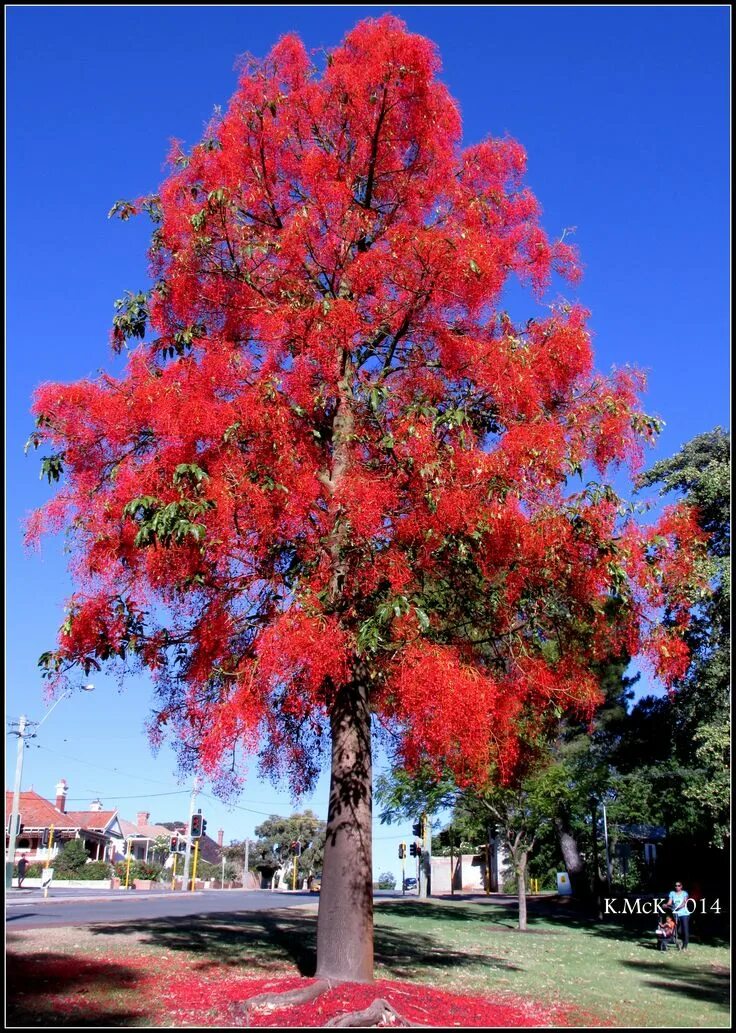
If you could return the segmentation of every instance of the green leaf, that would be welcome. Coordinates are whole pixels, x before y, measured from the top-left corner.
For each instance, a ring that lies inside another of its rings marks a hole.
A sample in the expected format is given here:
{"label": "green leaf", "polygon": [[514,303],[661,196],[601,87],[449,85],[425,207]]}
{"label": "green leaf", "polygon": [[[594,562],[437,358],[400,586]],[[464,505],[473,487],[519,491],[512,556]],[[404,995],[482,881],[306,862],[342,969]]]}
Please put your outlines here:
{"label": "green leaf", "polygon": [[235,435],[237,431],[241,425],[240,421],[236,421],[228,427],[223,434],[223,443],[229,443]]}
{"label": "green leaf", "polygon": [[204,481],[208,481],[210,479],[208,474],[196,464],[179,464],[175,469],[173,476],[173,484],[178,485],[187,477],[199,485]]}
{"label": "green leaf", "polygon": [[371,409],[376,413],[388,395],[388,390],[384,387],[373,387],[369,394],[369,404]]}
{"label": "green leaf", "polygon": [[46,476],[49,483],[58,482],[63,472],[63,453],[56,455],[42,458],[41,464],[40,479]]}
{"label": "green leaf", "polygon": [[430,621],[425,611],[418,607],[415,607],[415,611],[421,632],[426,632],[430,626]]}

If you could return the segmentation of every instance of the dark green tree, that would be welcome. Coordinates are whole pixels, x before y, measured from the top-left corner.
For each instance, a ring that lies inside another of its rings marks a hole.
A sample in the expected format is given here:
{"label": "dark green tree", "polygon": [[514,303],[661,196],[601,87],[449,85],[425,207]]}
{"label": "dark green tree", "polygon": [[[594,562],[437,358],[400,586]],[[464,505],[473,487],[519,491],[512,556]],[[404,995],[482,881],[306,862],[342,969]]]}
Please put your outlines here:
{"label": "dark green tree", "polygon": [[657,763],[660,786],[666,773],[671,788],[670,813],[672,830],[719,848],[726,845],[729,827],[730,769],[730,436],[720,426],[687,442],[674,456],[660,461],[639,479],[640,487],[659,486],[661,496],[675,494],[697,508],[699,525],[708,533],[707,553],[701,562],[712,589],[695,605],[687,637],[692,656],[691,665],[672,698],[642,700],[633,711],[631,724],[634,735],[619,763],[642,778],[640,746],[647,741],[654,749],[646,755]]}
{"label": "dark green tree", "polygon": [[491,827],[495,826],[495,830],[510,858],[516,879],[519,905],[519,930],[527,929],[527,908],[526,893],[528,862],[538,834],[551,819],[552,807],[545,772],[546,759],[538,753],[536,767],[530,762],[525,776],[519,778],[511,785],[502,785],[499,777],[492,778],[485,788],[460,789],[448,773],[438,777],[427,767],[415,775],[398,768],[378,779],[376,798],[381,808],[381,822],[413,817],[424,811],[431,815],[441,809],[452,808],[452,824],[432,839],[438,847],[437,853],[443,855],[470,847],[475,852],[484,848]]}
{"label": "dark green tree", "polygon": [[249,853],[249,868],[272,874],[280,869],[284,871],[291,871],[293,862],[292,844],[298,841],[301,845],[301,853],[298,858],[298,871],[303,878],[321,874],[324,851],[326,822],[322,821],[310,809],[301,813],[295,813],[288,817],[271,816],[254,829],[257,840],[251,843]]}

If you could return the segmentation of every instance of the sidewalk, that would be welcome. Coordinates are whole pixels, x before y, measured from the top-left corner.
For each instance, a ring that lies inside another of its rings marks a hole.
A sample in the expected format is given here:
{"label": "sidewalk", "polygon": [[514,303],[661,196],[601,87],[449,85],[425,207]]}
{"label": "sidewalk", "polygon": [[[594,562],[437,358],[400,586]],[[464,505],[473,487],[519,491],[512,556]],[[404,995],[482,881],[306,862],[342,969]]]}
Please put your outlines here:
{"label": "sidewalk", "polygon": [[[162,897],[168,897],[183,892],[163,889],[154,891],[146,890],[126,890],[122,889],[106,890],[99,889],[91,892],[83,889],[60,888],[52,886],[46,896],[41,888],[31,887],[13,888],[7,892],[6,901],[6,907],[21,906],[27,903],[62,902],[77,902],[123,900],[144,900]],[[189,891],[188,896],[202,895],[203,890]]]}

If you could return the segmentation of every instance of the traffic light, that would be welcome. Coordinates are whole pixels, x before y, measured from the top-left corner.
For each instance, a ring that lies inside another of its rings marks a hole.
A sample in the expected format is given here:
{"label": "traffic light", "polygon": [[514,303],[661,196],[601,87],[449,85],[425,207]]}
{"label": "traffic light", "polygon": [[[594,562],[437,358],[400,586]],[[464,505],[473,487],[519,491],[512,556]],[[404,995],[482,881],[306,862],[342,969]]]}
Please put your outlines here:
{"label": "traffic light", "polygon": [[406,843],[399,843],[398,854],[399,859],[404,859],[406,855]]}
{"label": "traffic light", "polygon": [[412,826],[412,834],[416,837],[423,838],[422,822],[420,821],[416,823]]}
{"label": "traffic light", "polygon": [[300,856],[302,852],[302,847],[301,842],[297,840],[291,843],[291,851],[293,856]]}
{"label": "traffic light", "polygon": [[171,836],[170,839],[170,852],[178,852],[178,836]]}
{"label": "traffic light", "polygon": [[39,847],[44,849],[48,847],[49,837],[49,829],[44,829],[40,831],[39,842]]}
{"label": "traffic light", "polygon": [[202,829],[202,836],[205,836],[206,832],[207,824],[207,820],[203,818],[202,819],[201,827]]}
{"label": "traffic light", "polygon": [[411,856],[416,857],[421,856],[421,845],[413,841],[410,845],[409,851]]}
{"label": "traffic light", "polygon": [[191,831],[190,829],[191,838],[200,838],[203,834],[204,823],[202,815],[199,813],[192,815],[191,823]]}
{"label": "traffic light", "polygon": [[[21,814],[16,814],[16,823],[15,838],[19,837],[23,829],[22,818]],[[8,817],[6,829],[9,837],[13,835],[12,830],[12,813]]]}

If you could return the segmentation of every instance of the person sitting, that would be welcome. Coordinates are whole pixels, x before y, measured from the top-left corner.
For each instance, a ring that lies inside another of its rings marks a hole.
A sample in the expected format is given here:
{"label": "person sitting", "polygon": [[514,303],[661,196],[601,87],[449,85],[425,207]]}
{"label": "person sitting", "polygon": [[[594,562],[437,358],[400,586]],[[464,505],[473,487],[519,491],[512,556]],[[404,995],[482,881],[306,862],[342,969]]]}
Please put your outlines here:
{"label": "person sitting", "polygon": [[668,946],[676,944],[676,923],[671,914],[667,914],[658,925],[656,932],[658,943],[658,949],[662,951],[666,951]]}

